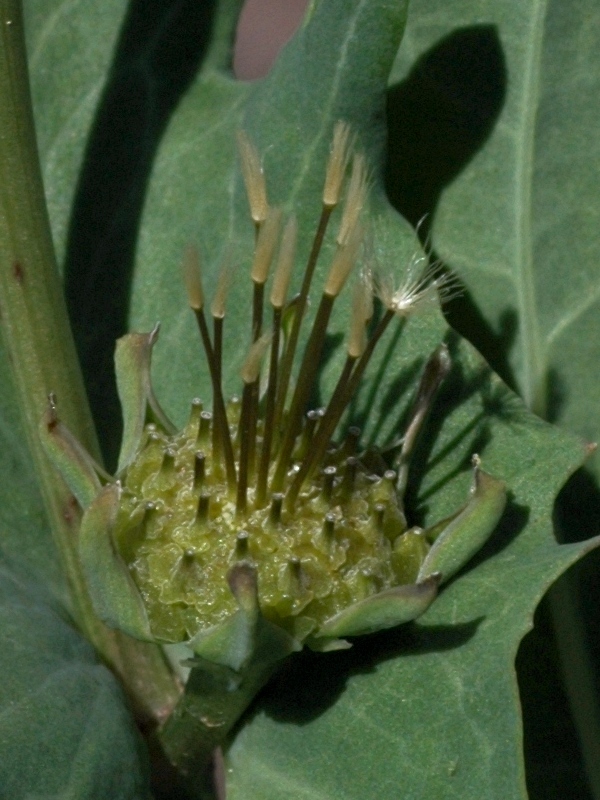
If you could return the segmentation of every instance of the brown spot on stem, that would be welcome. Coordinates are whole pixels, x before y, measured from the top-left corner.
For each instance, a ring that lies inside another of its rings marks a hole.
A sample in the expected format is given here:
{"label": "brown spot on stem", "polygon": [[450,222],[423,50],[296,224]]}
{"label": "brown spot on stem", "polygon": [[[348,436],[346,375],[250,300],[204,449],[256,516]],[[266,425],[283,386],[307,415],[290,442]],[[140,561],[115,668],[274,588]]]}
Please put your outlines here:
{"label": "brown spot on stem", "polygon": [[50,393],[48,396],[48,402],[43,418],[49,433],[52,433],[57,426],[59,421],[56,411],[56,397],[54,393]]}
{"label": "brown spot on stem", "polygon": [[16,281],[21,285],[23,284],[25,275],[23,267],[21,263],[17,261],[13,262],[13,275]]}
{"label": "brown spot on stem", "polygon": [[63,517],[69,526],[71,526],[78,521],[79,514],[79,507],[78,502],[74,495],[70,495],[67,500],[63,509]]}

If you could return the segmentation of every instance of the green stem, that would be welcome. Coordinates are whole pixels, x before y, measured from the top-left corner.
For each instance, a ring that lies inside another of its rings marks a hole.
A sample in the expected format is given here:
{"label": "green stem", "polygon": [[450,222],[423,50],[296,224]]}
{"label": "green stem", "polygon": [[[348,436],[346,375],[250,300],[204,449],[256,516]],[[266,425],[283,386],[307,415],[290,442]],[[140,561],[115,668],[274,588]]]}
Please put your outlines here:
{"label": "green stem", "polygon": [[38,428],[50,392],[56,392],[62,420],[92,455],[99,461],[99,449],[70,329],[54,253],[37,151],[28,77],[21,4],[18,0],[0,0],[0,272],[1,324],[3,339],[12,366],[14,383],[30,451],[70,594],[72,615],[80,628],[107,663],[120,673],[138,713],[149,722],[162,719],[178,696],[176,688],[160,649],[132,640],[106,628],[93,611],[80,568],[77,552],[77,532],[81,513],[75,499],[46,459],[38,435]]}
{"label": "green stem", "polygon": [[178,791],[191,800],[213,800],[214,796],[210,767],[215,749],[222,744],[233,727],[281,663],[279,652],[274,659],[265,659],[264,654],[254,657],[238,674],[226,667],[207,662],[193,668],[187,681],[184,695],[171,716],[157,735],[159,746],[179,777]]}
{"label": "green stem", "polygon": [[192,669],[187,681],[184,694],[170,717],[153,738],[152,743],[167,762],[177,786],[178,796],[196,800],[213,800],[214,794],[209,767],[216,748],[222,745],[231,730],[257,694],[288,655],[300,649],[300,645],[282,629],[263,618],[259,610],[257,570],[248,561],[238,561],[227,574],[227,582],[239,606],[236,612],[220,624],[203,632],[188,643],[193,653]]}

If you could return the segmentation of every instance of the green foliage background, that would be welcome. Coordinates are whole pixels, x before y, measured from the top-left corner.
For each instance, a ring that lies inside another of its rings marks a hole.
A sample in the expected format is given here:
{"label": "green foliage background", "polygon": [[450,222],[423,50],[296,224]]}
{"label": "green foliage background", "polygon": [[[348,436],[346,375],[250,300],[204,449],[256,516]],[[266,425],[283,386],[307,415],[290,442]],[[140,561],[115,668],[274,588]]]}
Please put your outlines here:
{"label": "green foliage background", "polygon": [[[183,421],[190,398],[208,387],[179,276],[180,250],[191,237],[200,240],[206,258],[208,291],[226,239],[232,235],[242,270],[251,257],[251,234],[235,155],[234,132],[243,125],[263,151],[272,200],[296,209],[306,238],[313,228],[332,124],[341,117],[352,122],[375,170],[372,209],[377,261],[398,274],[418,245],[408,224],[430,213],[422,228],[436,255],[463,277],[468,294],[450,308],[450,319],[533,408],[589,440],[597,437],[598,378],[593,368],[598,320],[598,204],[594,181],[598,163],[597,108],[590,100],[600,81],[593,0],[500,3],[424,0],[411,7],[404,38],[407,5],[397,0],[323,0],[312,5],[304,26],[266,80],[253,85],[234,82],[228,70],[238,3],[149,0],[103,2],[28,0],[25,7],[33,99],[48,205],[76,336],[105,453],[114,462],[120,434],[112,367],[113,340],[128,328],[146,329],[158,319],[164,324],[154,369],[158,394],[173,417]],[[400,342],[387,341],[354,410],[358,419],[374,406],[365,427],[381,443],[398,429],[420,364],[441,339],[447,340],[456,362],[417,460],[410,506],[419,521],[438,518],[461,502],[468,484],[468,457],[477,449],[489,471],[507,481],[511,506],[491,544],[441,596],[417,625],[361,641],[348,653],[300,656],[268,687],[232,739],[227,758],[228,797],[241,798],[521,798],[526,796],[519,697],[513,661],[544,591],[592,544],[557,544],[551,521],[553,497],[584,458],[583,441],[535,418],[439,315],[416,319]],[[1,499],[0,638],[0,794],[16,798],[147,797],[147,760],[117,684],[67,622],[65,593],[21,435],[6,363],[2,360],[0,448]],[[593,534],[597,501],[591,477],[578,476],[556,512],[564,537],[574,541]],[[248,324],[241,277],[232,293],[226,373],[228,389],[234,390]],[[551,783],[528,773],[533,797],[562,796],[576,784],[556,770]],[[332,384],[342,348],[334,347],[321,377],[321,391]],[[542,651],[531,648],[524,671],[531,675]],[[389,113],[389,159],[385,155],[385,107]],[[561,765],[561,753],[546,749],[544,759]],[[571,513],[584,496],[587,514]],[[343,306],[333,320],[343,333]]]}

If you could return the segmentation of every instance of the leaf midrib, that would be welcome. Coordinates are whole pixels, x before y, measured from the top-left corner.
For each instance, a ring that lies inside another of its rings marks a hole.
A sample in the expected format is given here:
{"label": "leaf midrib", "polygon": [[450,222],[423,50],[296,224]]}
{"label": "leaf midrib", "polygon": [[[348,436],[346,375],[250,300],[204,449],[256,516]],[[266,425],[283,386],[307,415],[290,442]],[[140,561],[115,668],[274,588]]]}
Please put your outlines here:
{"label": "leaf midrib", "polygon": [[516,198],[517,202],[515,280],[521,330],[523,361],[521,380],[521,389],[526,404],[537,414],[544,417],[546,403],[544,387],[544,376],[546,369],[546,352],[540,332],[533,265],[532,216],[532,193],[535,152],[535,134],[541,78],[541,62],[545,21],[547,10],[547,0],[538,0],[534,3],[532,27],[525,63],[524,91],[522,96],[523,110],[523,134],[520,138],[521,143],[517,155],[517,175]]}
{"label": "leaf midrib", "polygon": [[310,145],[305,148],[303,159],[296,179],[291,189],[289,202],[294,204],[299,194],[302,186],[314,162],[316,151],[325,137],[330,135],[332,111],[334,107],[336,98],[338,97],[341,80],[347,61],[349,44],[355,34],[358,21],[368,0],[361,0],[355,9],[354,14],[349,16],[350,22],[348,26],[348,31],[343,41],[340,56],[326,105],[321,116],[321,124]]}

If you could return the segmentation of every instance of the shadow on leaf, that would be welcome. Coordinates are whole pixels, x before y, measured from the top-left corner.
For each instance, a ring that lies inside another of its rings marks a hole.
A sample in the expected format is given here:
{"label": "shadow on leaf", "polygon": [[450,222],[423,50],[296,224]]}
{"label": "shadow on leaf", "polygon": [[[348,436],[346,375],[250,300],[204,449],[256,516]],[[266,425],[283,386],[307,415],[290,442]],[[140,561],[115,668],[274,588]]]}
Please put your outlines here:
{"label": "shadow on leaf", "polygon": [[[467,374],[459,356],[460,337],[451,330],[446,337],[446,343],[453,360],[452,370],[443,384],[433,406],[426,425],[426,435],[421,437],[416,447],[411,469],[411,476],[406,497],[406,505],[411,514],[411,520],[421,520],[427,512],[426,501],[461,473],[471,469],[471,458],[474,453],[482,455],[491,439],[490,421],[495,418],[506,421],[517,420],[522,413],[521,407],[511,402],[513,398],[500,383],[493,380],[493,374],[488,365],[483,363],[479,368]],[[480,410],[464,422],[454,435],[434,454],[437,442],[441,440],[442,429],[447,418],[454,414],[475,395],[479,396]],[[424,478],[433,468],[446,461],[451,454],[455,454],[448,471],[422,492],[421,485]],[[406,422],[400,419],[397,430],[402,430]]]}
{"label": "shadow on leaf", "polygon": [[352,649],[330,653],[316,653],[306,650],[286,661],[279,673],[263,691],[254,705],[251,713],[264,712],[279,721],[305,725],[318,717],[336,702],[345,690],[349,680],[354,676],[374,673],[383,662],[402,657],[409,657],[432,652],[441,652],[462,646],[474,636],[483,617],[468,622],[449,626],[424,626],[416,623],[354,639]]}
{"label": "shadow on leaf", "polygon": [[[442,192],[463,170],[487,141],[498,119],[506,98],[507,72],[503,50],[495,26],[481,25],[457,30],[442,39],[419,59],[404,81],[388,91],[389,155],[386,176],[386,188],[391,204],[417,228],[420,239],[426,245]],[[515,309],[506,308],[501,316],[499,330],[495,331],[482,315],[466,290],[462,295],[449,302],[445,310],[448,322],[466,338],[476,344],[497,373],[512,387],[516,385],[508,357],[516,338],[517,316]],[[446,268],[452,272],[452,265],[445,264]]]}
{"label": "shadow on leaf", "polygon": [[195,0],[131,0],[107,81],[90,135],[70,221],[66,260],[66,295],[73,329],[104,454],[110,465],[114,465],[121,435],[121,419],[113,367],[114,341],[126,331],[134,255],[147,185],[156,151],[171,115],[198,70],[210,38],[215,2],[199,3]]}
{"label": "shadow on leaf", "polygon": [[[493,26],[482,25],[457,30],[445,37],[419,59],[405,80],[390,89],[388,94],[389,156],[386,179],[388,196],[392,204],[415,226],[425,215],[434,213],[443,189],[457,176],[487,140],[497,120],[505,100],[507,81],[505,59],[497,31]],[[426,219],[420,232],[426,236],[429,223]]]}

